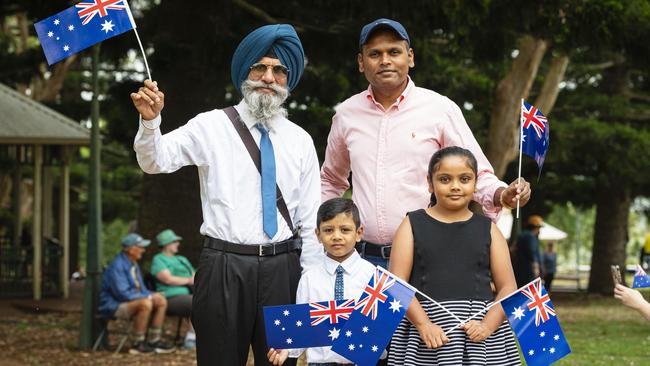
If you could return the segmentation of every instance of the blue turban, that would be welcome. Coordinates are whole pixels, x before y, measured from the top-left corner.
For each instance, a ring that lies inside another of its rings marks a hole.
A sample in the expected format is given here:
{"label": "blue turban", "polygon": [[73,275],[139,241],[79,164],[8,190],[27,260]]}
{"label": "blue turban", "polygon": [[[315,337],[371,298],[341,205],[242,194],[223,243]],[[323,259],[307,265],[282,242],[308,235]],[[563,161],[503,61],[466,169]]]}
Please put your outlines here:
{"label": "blue turban", "polygon": [[295,29],[291,25],[285,24],[280,24],[276,25],[268,25],[260,27],[249,34],[241,41],[232,58],[231,71],[232,82],[241,95],[241,85],[248,77],[250,67],[271,51],[274,53],[283,65],[290,69],[287,82],[289,90],[292,90],[298,83],[304,71],[304,51]]}

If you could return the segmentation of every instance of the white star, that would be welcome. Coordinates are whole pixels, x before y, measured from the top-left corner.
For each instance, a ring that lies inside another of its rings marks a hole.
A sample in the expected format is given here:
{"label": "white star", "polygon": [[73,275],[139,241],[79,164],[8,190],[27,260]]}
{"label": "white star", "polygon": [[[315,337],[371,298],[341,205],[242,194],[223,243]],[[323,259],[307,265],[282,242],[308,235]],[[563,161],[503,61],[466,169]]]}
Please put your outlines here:
{"label": "white star", "polygon": [[526,142],[525,137],[526,139],[526,135],[524,134],[522,134],[522,142]]}
{"label": "white star", "polygon": [[60,40],[60,37],[56,37],[56,40]]}
{"label": "white star", "polygon": [[280,322],[277,318],[274,322],[274,323],[276,326],[280,325]]}
{"label": "white star", "polygon": [[47,33],[47,36],[51,38],[52,36],[53,38],[53,32],[51,31]]}
{"label": "white star", "polygon": [[292,344],[292,342],[293,342],[291,338],[288,338],[286,341],[287,344]]}
{"label": "white star", "polygon": [[543,348],[544,353],[546,350],[546,348]]}
{"label": "white star", "polygon": [[282,327],[282,331],[285,331],[286,328],[284,327]]}
{"label": "white star", "polygon": [[363,344],[359,344],[359,348],[363,348]]}
{"label": "white star", "polygon": [[354,344],[350,344],[348,347],[349,350],[354,350],[355,348]]}
{"label": "white star", "polygon": [[555,353],[555,348],[553,347],[552,346],[549,350],[550,353],[553,354]]}
{"label": "white star", "polygon": [[347,330],[345,334],[346,336],[347,337],[351,337],[352,333],[352,332],[348,330],[348,332]]}
{"label": "white star", "polygon": [[375,345],[373,345],[371,349],[372,349],[372,352],[376,352],[378,351],[378,347]]}
{"label": "white star", "polygon": [[74,25],[69,25],[68,29],[69,31],[73,31],[74,29]]}
{"label": "white star", "polygon": [[288,310],[284,310],[283,313],[284,316],[289,316],[290,312]]}
{"label": "white star", "polygon": [[60,24],[60,20],[59,19],[55,19],[53,23],[55,24],[53,25],[59,25]]}
{"label": "white star", "polygon": [[365,325],[362,329],[363,332],[366,333],[368,332],[369,328],[366,326]]}
{"label": "white star", "polygon": [[301,321],[297,321],[296,324],[297,327],[301,327],[302,326],[302,322]]}
{"label": "white star", "polygon": [[513,316],[518,320],[519,320],[526,315],[524,315],[524,310],[520,307],[516,307],[518,308],[514,308],[514,310],[512,313]]}
{"label": "white star", "polygon": [[339,336],[340,330],[339,330],[334,327],[332,330],[329,330],[329,334],[328,337],[329,337],[333,340],[337,339]]}
{"label": "white star", "polygon": [[540,333],[540,337],[543,337],[541,338],[545,337],[545,332],[543,331],[541,332]]}
{"label": "white star", "polygon": [[399,300],[395,299],[391,302],[390,303],[390,309],[394,312],[392,313],[399,312],[401,307],[402,307]]}
{"label": "white star", "polygon": [[532,356],[534,354],[534,350],[530,349],[532,350],[529,350],[528,354]]}
{"label": "white star", "polygon": [[553,338],[556,342],[557,341],[559,340],[559,335],[556,334]]}
{"label": "white star", "polygon": [[106,31],[104,32],[107,33],[110,31],[113,31],[114,24],[112,24],[112,19],[111,21],[107,20],[105,20],[105,21],[102,25],[102,31]]}
{"label": "white star", "polygon": [[68,50],[69,52],[70,47],[67,45],[66,44],[63,48],[63,50],[67,52]]}

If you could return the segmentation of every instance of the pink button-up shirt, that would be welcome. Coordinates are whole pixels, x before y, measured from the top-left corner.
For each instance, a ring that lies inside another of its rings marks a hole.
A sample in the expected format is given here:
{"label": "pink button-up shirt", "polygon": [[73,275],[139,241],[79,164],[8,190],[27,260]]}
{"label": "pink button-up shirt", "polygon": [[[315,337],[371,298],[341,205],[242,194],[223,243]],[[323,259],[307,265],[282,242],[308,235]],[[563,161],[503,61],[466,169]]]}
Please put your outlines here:
{"label": "pink button-up shirt", "polygon": [[493,204],[493,198],[496,188],[508,186],[497,179],[491,166],[469,128],[458,106],[448,98],[427,89],[417,87],[410,79],[406,89],[388,110],[375,100],[371,88],[348,99],[337,107],[328,139],[325,160],[321,170],[322,200],[339,197],[349,188],[348,177],[352,171],[353,199],[360,211],[361,221],[365,227],[364,239],[376,243],[387,243],[392,241],[395,231],[407,213],[417,209],[427,207],[430,200],[427,181],[428,164],[433,153],[447,146],[459,146],[469,149],[476,156],[478,163],[477,193],[473,197],[483,208],[484,213],[495,222],[501,209]]}

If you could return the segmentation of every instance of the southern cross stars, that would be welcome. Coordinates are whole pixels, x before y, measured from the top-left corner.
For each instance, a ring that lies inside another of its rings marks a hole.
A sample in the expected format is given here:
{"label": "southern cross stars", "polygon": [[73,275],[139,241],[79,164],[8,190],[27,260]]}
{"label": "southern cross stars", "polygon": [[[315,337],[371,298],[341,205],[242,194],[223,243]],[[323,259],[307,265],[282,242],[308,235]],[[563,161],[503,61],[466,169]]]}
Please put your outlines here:
{"label": "southern cross stars", "polygon": [[74,25],[69,25],[68,28],[69,31],[73,31],[74,29]]}
{"label": "southern cross stars", "polygon": [[301,327],[302,325],[302,321],[298,320],[296,323],[297,328],[298,327]]}
{"label": "southern cross stars", "polygon": [[352,336],[352,332],[348,330],[347,332],[346,330],[346,334],[345,332],[346,337],[350,337]]}
{"label": "southern cross stars", "polygon": [[53,32],[51,31],[50,30],[47,34],[47,36],[51,38],[52,36],[53,38]]}
{"label": "southern cross stars", "polygon": [[107,33],[110,31],[113,31],[114,23],[113,25],[112,20],[105,20],[105,21],[102,25],[102,31],[106,31],[104,32]]}
{"label": "southern cross stars", "polygon": [[290,312],[288,310],[284,310],[283,313],[284,316],[289,316]]}
{"label": "southern cross stars", "polygon": [[369,330],[370,329],[366,326],[365,325],[362,329],[363,334],[364,333],[367,333]]}
{"label": "southern cross stars", "polygon": [[341,330],[335,328],[335,327],[331,330],[329,330],[329,337],[333,340],[337,339],[339,337],[340,331]]}
{"label": "southern cross stars", "polygon": [[68,50],[69,52],[70,47],[68,45],[64,45],[63,50],[67,52]]}
{"label": "southern cross stars", "polygon": [[59,25],[60,24],[60,20],[59,19],[55,19],[53,23],[55,24],[53,25]]}
{"label": "southern cross stars", "polygon": [[524,310],[520,307],[516,307],[512,313],[512,315],[518,320],[520,320],[523,316],[524,318]]}
{"label": "southern cross stars", "polygon": [[401,310],[399,309],[403,306],[400,303],[400,301],[396,299],[395,299],[391,302],[390,303],[390,310],[394,311],[393,312],[393,313],[398,312]]}
{"label": "southern cross stars", "polygon": [[276,326],[280,325],[280,322],[277,318],[274,322],[274,323]]}

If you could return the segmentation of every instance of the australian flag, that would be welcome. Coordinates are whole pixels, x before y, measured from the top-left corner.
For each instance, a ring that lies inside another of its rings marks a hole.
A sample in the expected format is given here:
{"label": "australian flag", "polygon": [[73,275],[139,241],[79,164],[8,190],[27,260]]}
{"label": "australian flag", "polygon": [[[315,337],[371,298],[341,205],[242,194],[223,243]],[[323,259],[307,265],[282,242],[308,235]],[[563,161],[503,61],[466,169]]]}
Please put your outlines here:
{"label": "australian flag", "polygon": [[636,271],[634,276],[632,288],[645,288],[650,287],[650,279],[646,273],[640,265],[637,265],[637,271]]}
{"label": "australian flag", "polygon": [[268,346],[277,349],[301,348],[331,346],[333,341],[338,338],[344,325],[353,311],[355,303],[354,299],[348,300],[334,300],[322,302],[276,306],[264,306],[264,313],[265,327]]}
{"label": "australian flag", "polygon": [[339,338],[335,340],[332,346],[333,351],[360,366],[366,366],[375,365],[392,337],[393,333],[404,316],[415,292],[412,287],[381,267],[377,267],[375,272],[356,304],[354,311],[343,328]]}
{"label": "australian flag", "polygon": [[527,366],[544,366],[549,365],[570,353],[571,351],[562,331],[554,309],[549,296],[541,282],[540,278],[537,278],[501,302],[502,307],[517,338]]}
{"label": "australian flag", "polygon": [[126,0],[88,0],[79,3],[61,12],[34,24],[36,31],[45,54],[48,64],[51,65],[59,61],[85,49],[97,43],[135,28],[135,24]]}
{"label": "australian flag", "polygon": [[549,137],[550,133],[548,120],[539,109],[527,103],[522,98],[521,123],[521,147],[523,153],[533,158],[537,162],[539,174],[541,172],[549,144]]}

